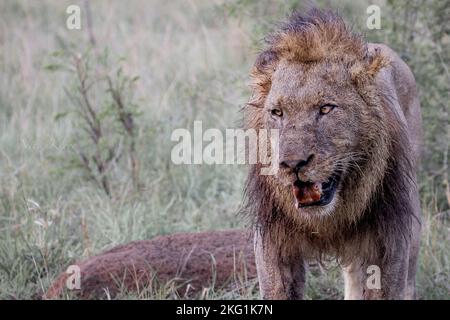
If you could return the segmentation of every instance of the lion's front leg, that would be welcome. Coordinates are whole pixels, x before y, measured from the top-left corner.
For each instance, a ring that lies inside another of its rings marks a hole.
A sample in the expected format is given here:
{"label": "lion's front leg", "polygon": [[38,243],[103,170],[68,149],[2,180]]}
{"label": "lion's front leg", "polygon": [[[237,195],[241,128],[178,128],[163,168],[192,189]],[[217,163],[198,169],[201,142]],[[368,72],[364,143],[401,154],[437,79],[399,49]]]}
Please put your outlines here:
{"label": "lion's front leg", "polygon": [[[379,261],[379,263],[368,267],[368,268],[373,267],[368,272],[364,294],[364,298],[369,300],[376,299],[398,300],[402,300],[406,298],[407,278],[409,265],[408,260],[409,254],[406,250],[397,255],[394,255]],[[377,281],[375,277],[379,269],[381,279],[380,284],[380,289],[370,287]]]}
{"label": "lion's front leg", "polygon": [[403,241],[399,240],[395,248],[390,248],[386,251],[380,252],[379,257],[375,257],[364,263],[359,262],[362,260],[356,260],[343,268],[345,287],[345,299],[363,299],[367,300],[384,299],[392,300],[405,299],[409,264],[409,245]]}
{"label": "lion's front leg", "polygon": [[344,300],[362,300],[364,297],[363,292],[364,294],[365,275],[362,264],[355,261],[344,267],[343,266],[344,284],[344,291],[345,295]]}
{"label": "lion's front leg", "polygon": [[304,260],[299,256],[291,258],[282,258],[280,253],[276,246],[266,239],[262,238],[259,232],[255,231],[254,241],[255,257],[261,296],[264,299],[303,299],[303,295],[305,283],[306,266]]}

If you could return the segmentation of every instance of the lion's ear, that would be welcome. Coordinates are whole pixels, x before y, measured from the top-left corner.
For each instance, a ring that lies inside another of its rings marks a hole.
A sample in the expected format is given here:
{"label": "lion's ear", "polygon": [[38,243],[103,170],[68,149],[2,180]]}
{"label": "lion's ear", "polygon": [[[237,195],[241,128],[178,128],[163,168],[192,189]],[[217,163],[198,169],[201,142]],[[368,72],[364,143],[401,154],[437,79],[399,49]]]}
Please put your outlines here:
{"label": "lion's ear", "polygon": [[364,79],[373,79],[379,72],[382,69],[390,64],[390,60],[387,56],[383,54],[379,48],[375,48],[373,52],[367,54],[363,61],[355,64],[351,69],[351,76],[353,80],[359,82]]}
{"label": "lion's ear", "polygon": [[381,48],[375,48],[374,52],[368,56],[367,60],[366,73],[372,77],[376,76],[381,69],[389,65],[390,61],[388,57],[383,54],[380,49]]}
{"label": "lion's ear", "polygon": [[261,53],[257,58],[251,73],[252,82],[251,85],[253,92],[252,97],[248,105],[261,107],[264,101],[270,90],[272,82],[272,75],[276,68],[278,60],[277,54],[273,50],[268,50]]}
{"label": "lion's ear", "polygon": [[278,61],[278,56],[276,52],[272,50],[267,50],[262,52],[258,55],[258,56],[255,62],[254,67],[262,72],[267,72],[268,70],[269,69],[274,67],[276,62]]}

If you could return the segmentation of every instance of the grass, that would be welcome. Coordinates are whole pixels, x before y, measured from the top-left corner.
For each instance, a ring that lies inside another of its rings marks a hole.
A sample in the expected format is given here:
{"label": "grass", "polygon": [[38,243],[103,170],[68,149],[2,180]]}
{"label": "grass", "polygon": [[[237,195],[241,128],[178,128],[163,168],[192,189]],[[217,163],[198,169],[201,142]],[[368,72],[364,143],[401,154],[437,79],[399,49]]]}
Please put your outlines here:
{"label": "grass", "polygon": [[[140,76],[134,92],[139,111],[137,151],[141,165],[140,178],[142,190],[136,194],[124,168],[114,169],[114,193],[110,198],[79,171],[66,169],[67,160],[74,152],[74,135],[80,130],[70,117],[55,121],[55,116],[69,108],[71,103],[63,90],[71,81],[69,73],[49,73],[44,67],[50,62],[51,53],[58,50],[85,51],[89,45],[85,21],[81,30],[65,29],[66,7],[78,1],[19,1],[5,0],[0,3],[0,159],[0,299],[36,299],[46,290],[53,279],[72,261],[87,257],[122,243],[168,233],[244,227],[244,223],[236,214],[242,195],[245,166],[174,166],[170,160],[170,134],[176,128],[192,126],[194,120],[203,120],[203,127],[232,128],[237,126],[240,116],[238,110],[248,99],[248,72],[255,56],[259,40],[270,26],[292,8],[292,0],[279,4],[269,0],[259,4],[249,1],[121,1],[92,3],[93,29],[97,48],[108,48],[118,60],[122,56],[126,73]],[[442,192],[434,189],[434,183],[428,182],[422,185],[424,225],[418,277],[418,294],[421,299],[449,299],[450,267],[449,219],[441,200]],[[327,274],[320,271],[309,274],[307,299],[342,299],[342,280],[336,268],[332,266]],[[252,286],[242,292],[213,291],[204,293],[203,298],[258,298],[258,292]],[[161,290],[141,292],[137,295],[124,293],[118,298],[174,298],[169,287]],[[340,5],[346,14],[351,16],[349,9],[364,13],[364,5],[351,7],[351,1],[342,1]]]}

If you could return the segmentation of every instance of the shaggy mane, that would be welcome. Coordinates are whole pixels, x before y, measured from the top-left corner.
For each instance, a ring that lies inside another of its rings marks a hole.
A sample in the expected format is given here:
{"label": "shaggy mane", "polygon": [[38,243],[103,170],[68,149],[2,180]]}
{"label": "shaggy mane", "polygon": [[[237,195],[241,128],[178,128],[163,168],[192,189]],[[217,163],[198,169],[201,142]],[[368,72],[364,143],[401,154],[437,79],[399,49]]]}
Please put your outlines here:
{"label": "shaggy mane", "polygon": [[367,45],[361,36],[354,33],[347,26],[341,17],[330,11],[321,11],[317,9],[313,9],[304,15],[299,12],[294,12],[286,22],[274,33],[269,36],[266,41],[279,56],[277,57],[304,63],[316,62],[323,59],[340,60],[344,57],[349,56],[353,59],[363,60],[367,51]]}

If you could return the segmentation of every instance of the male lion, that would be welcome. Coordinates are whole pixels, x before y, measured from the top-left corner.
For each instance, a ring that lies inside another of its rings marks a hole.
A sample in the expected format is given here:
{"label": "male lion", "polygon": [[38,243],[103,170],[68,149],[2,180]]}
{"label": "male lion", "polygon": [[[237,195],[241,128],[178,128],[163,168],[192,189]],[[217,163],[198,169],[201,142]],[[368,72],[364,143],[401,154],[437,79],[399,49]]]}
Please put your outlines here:
{"label": "male lion", "polygon": [[[270,299],[302,299],[304,290],[306,261],[327,256],[335,257],[344,270],[345,299],[415,299],[415,276],[420,234],[420,208],[416,177],[421,137],[421,117],[414,77],[407,65],[387,46],[379,44],[368,44],[359,36],[351,32],[338,15],[313,9],[306,16],[296,13],[274,33],[268,37],[267,47],[258,57],[252,71],[252,97],[245,109],[245,127],[257,129],[279,129],[279,172],[272,176],[259,175],[261,164],[251,166],[246,186],[246,209],[254,219],[255,231],[254,243],[258,275],[262,297]],[[380,283],[370,277],[372,270],[380,271]]]}

